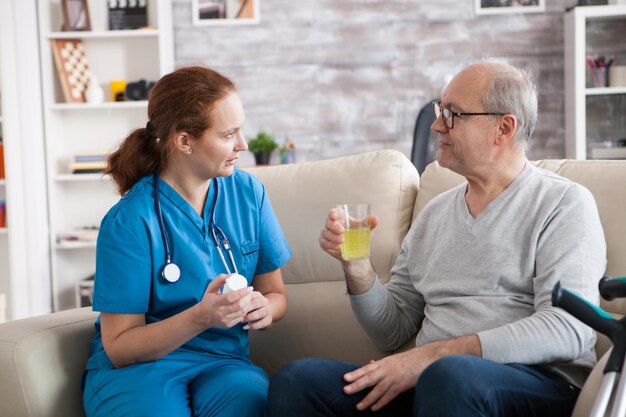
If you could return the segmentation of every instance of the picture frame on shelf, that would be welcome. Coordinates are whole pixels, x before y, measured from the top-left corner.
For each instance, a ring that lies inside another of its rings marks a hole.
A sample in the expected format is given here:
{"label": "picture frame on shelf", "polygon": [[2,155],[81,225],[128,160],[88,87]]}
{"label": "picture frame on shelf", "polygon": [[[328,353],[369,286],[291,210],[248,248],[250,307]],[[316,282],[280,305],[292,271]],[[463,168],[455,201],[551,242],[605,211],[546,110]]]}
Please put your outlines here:
{"label": "picture frame on shelf", "polygon": [[91,31],[91,25],[87,0],[62,0],[61,5],[62,5],[63,21],[61,29],[63,31]]}
{"label": "picture frame on shelf", "polygon": [[474,0],[475,15],[502,14],[525,13],[540,12],[545,12],[545,0]]}
{"label": "picture frame on shelf", "polygon": [[197,26],[222,25],[233,25],[258,24],[260,20],[259,12],[260,8],[260,0],[216,0],[212,1],[200,0],[192,0],[192,23]]}

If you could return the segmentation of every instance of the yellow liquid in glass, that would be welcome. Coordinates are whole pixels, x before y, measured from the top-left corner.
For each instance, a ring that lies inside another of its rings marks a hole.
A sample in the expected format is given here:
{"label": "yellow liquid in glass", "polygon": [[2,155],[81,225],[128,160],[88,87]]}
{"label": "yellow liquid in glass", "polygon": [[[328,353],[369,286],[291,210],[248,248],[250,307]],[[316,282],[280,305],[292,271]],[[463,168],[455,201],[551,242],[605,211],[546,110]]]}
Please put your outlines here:
{"label": "yellow liquid in glass", "polygon": [[371,231],[369,227],[364,227],[360,228],[354,228],[344,231],[344,241],[341,246],[342,256],[344,260],[350,260],[366,258],[370,256],[370,243]]}

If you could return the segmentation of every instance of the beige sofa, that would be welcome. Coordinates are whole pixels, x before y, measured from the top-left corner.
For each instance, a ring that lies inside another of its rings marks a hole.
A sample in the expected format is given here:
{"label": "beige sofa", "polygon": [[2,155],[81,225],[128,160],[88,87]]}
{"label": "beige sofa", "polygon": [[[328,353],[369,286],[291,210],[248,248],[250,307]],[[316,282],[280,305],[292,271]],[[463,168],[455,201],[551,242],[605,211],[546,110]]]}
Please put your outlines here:
{"label": "beige sofa", "polygon": [[[290,165],[253,168],[248,169],[265,184],[294,255],[283,271],[289,294],[289,308],[286,318],[269,331],[252,333],[251,339],[252,359],[271,374],[288,360],[310,356],[338,358],[360,363],[384,355],[372,346],[354,318],[350,309],[340,265],[319,249],[317,239],[328,209],[339,202],[368,200],[381,221],[373,236],[372,261],[383,280],[387,279],[392,265],[413,218],[426,203],[437,194],[461,182],[461,177],[432,163],[420,179],[409,160],[396,151],[378,151],[348,157]],[[86,357],[96,315],[87,308],[68,311],[7,323],[0,325],[0,416],[15,417],[55,416],[72,417],[82,415],[79,381]],[[626,161],[550,161],[536,162],[541,166],[581,183],[592,191],[598,203],[608,245],[608,275],[626,276]],[[596,373],[586,386],[575,412],[577,416],[587,415],[600,375]],[[603,307],[618,313],[626,311],[626,304],[619,302],[604,303]],[[600,339],[598,347],[602,354],[609,344]]]}

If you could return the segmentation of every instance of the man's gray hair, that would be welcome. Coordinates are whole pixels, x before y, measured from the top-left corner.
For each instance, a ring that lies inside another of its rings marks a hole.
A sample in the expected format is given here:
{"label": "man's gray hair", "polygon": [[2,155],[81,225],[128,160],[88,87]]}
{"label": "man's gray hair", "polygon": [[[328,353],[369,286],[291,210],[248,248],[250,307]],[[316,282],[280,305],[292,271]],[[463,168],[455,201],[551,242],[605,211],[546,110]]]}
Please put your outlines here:
{"label": "man's gray hair", "polygon": [[529,140],[537,122],[538,114],[538,107],[537,88],[530,73],[501,60],[488,59],[481,61],[477,64],[487,64],[490,68],[494,69],[495,75],[491,84],[482,98],[482,103],[486,112],[496,112],[511,113],[516,117],[518,124],[515,140],[518,147],[525,152],[528,148]]}

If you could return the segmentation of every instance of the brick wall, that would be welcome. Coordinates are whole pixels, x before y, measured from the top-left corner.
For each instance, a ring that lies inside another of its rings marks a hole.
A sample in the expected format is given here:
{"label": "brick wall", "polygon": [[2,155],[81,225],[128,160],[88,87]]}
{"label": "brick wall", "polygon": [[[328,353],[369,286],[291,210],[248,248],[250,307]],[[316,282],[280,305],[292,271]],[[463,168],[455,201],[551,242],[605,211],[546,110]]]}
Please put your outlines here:
{"label": "brick wall", "polygon": [[[288,133],[296,144],[298,161],[314,160],[385,148],[395,149],[410,155],[415,119],[421,107],[439,95],[447,79],[467,62],[485,56],[503,57],[535,73],[540,93],[540,117],[529,154],[530,159],[564,158],[564,111],[563,12],[576,1],[547,0],[547,12],[535,13],[475,16],[472,0],[303,0],[261,0],[261,24],[246,26],[193,26],[191,20],[191,1],[174,0],[174,18],[176,65],[204,64],[223,72],[237,83],[247,112],[246,135],[252,137],[259,129],[273,132],[281,141]],[[241,162],[252,164],[253,157],[247,154]]]}

